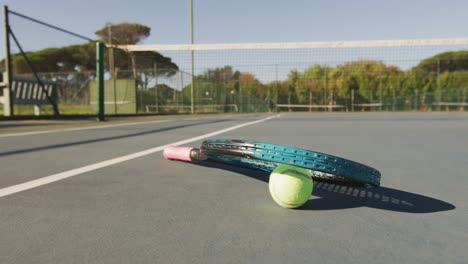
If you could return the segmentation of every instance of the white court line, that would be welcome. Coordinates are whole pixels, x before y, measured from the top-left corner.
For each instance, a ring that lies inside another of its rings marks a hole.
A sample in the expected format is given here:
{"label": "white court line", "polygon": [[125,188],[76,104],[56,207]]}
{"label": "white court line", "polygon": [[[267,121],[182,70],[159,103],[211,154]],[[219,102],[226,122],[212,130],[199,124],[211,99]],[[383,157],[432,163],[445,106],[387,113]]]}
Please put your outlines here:
{"label": "white court line", "polygon": [[128,126],[144,124],[148,124],[159,123],[163,122],[174,121],[175,120],[158,120],[156,121],[145,121],[129,123],[119,124],[110,125],[94,126],[86,127],[70,128],[51,130],[38,131],[26,132],[11,133],[5,134],[0,134],[0,138],[7,137],[23,136],[32,135],[44,134],[62,132],[76,131],[85,130],[97,129],[106,128],[111,128],[115,127]]}
{"label": "white court line", "polygon": [[[150,124],[166,122],[171,121],[176,121],[181,120],[179,119],[170,119],[166,120],[146,121],[135,122],[129,123],[125,123],[110,125],[93,126],[85,127],[69,128],[50,130],[37,131],[12,133],[0,134],[0,138],[7,137],[23,136],[43,134],[62,132],[76,131],[85,130],[99,129],[104,128],[111,128],[115,127],[128,126],[146,124]],[[200,117],[196,117],[198,118],[185,118],[181,119],[185,121],[198,120],[203,119]],[[225,116],[228,117],[230,116]]]}
{"label": "white court line", "polygon": [[240,128],[260,123],[279,116],[279,114],[258,120],[237,125],[210,133],[187,139],[175,142],[127,155],[93,164],[78,168],[55,174],[34,180],[1,189],[0,190],[0,197],[6,196],[34,188],[68,178],[84,173],[92,171],[130,160],[141,157],[161,151],[168,145],[178,146],[210,137],[234,130]]}

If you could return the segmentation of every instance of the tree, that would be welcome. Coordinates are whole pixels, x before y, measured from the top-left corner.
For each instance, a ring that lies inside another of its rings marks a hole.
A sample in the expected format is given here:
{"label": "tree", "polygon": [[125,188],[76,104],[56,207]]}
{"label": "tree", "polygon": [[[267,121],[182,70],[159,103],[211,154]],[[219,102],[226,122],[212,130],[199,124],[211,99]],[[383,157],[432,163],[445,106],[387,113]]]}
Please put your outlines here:
{"label": "tree", "polygon": [[415,68],[424,70],[425,71],[434,73],[448,71],[452,72],[455,71],[468,70],[468,51],[450,51],[452,52],[447,52],[439,54],[423,60],[418,64]]}
{"label": "tree", "polygon": [[[313,98],[324,99],[327,94],[327,91],[329,87],[329,80],[328,76],[331,71],[331,67],[316,64],[309,67],[305,69],[304,74],[305,82],[307,86],[307,90],[309,99],[309,103],[317,103],[321,104],[326,102],[318,100],[314,100]],[[306,91],[304,91],[304,97],[305,95]],[[313,96],[317,94],[319,96]]]}
{"label": "tree", "polygon": [[288,96],[287,103],[292,105],[293,101],[293,95],[295,99],[298,95],[302,94],[301,93],[301,83],[302,75],[296,68],[289,73],[288,78]]}
{"label": "tree", "polygon": [[[153,51],[144,51],[127,53],[120,49],[115,49],[112,54],[109,54],[114,62],[114,66],[120,69],[119,78],[127,78],[132,77],[137,80],[137,84],[143,89],[148,89],[149,82],[158,76],[170,76],[175,74],[178,70],[178,66],[172,62],[170,58],[162,56],[160,53]],[[95,32],[96,35],[100,37],[103,42],[114,45],[130,45],[137,44],[148,37],[151,31],[150,27],[136,23],[126,23],[112,24],[110,23]],[[111,73],[115,73],[115,69],[110,69]],[[125,70],[131,69],[131,74]]]}
{"label": "tree", "polygon": [[[78,45],[74,45],[58,48],[48,48],[33,52],[26,52],[27,57],[34,69],[39,75],[42,80],[55,80],[58,84],[58,93],[62,102],[73,101],[86,102],[87,94],[87,85],[90,79],[94,78],[95,72],[96,59],[95,44],[93,43]],[[22,54],[12,54],[13,75],[32,76],[33,71]]]}
{"label": "tree", "polygon": [[150,35],[151,29],[147,26],[141,24],[135,23],[120,23],[118,24],[109,24],[102,28],[96,31],[95,34],[99,36],[104,41],[109,44],[121,45],[134,44],[140,43],[144,39]]}
{"label": "tree", "polygon": [[[95,55],[95,47],[93,43],[86,43],[88,44],[66,46],[61,48],[48,48],[34,52],[27,52],[26,55],[36,71],[43,73],[54,72],[82,72],[95,69],[96,60]],[[25,59],[20,53],[13,55],[14,74],[27,74],[32,72],[32,71]]]}
{"label": "tree", "polygon": [[[95,34],[100,37],[101,37],[101,41],[111,45],[132,45],[138,43],[149,36],[151,29],[144,25],[136,23],[122,23],[116,24],[108,23],[106,26],[96,31]],[[132,71],[134,79],[138,79],[136,68],[135,54],[132,52],[129,53],[130,56]],[[113,75],[115,73],[115,69],[109,69]],[[114,58],[114,54],[110,55],[113,61]],[[145,83],[141,81],[137,83],[139,84]]]}

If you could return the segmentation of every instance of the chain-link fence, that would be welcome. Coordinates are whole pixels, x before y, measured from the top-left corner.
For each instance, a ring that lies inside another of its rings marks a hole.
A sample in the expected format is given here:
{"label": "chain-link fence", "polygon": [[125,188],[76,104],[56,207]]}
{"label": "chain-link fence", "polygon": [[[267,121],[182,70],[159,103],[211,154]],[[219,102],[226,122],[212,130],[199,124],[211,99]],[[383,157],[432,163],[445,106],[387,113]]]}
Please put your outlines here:
{"label": "chain-link fence", "polygon": [[[41,115],[54,115],[56,104],[61,115],[95,115],[97,111],[97,93],[96,74],[97,62],[104,64],[104,111],[106,115],[202,113],[293,111],[464,111],[467,107],[468,67],[468,39],[444,39],[284,43],[161,45],[120,45],[127,42],[113,42],[112,31],[114,25],[108,24],[100,30],[102,39],[108,45],[103,58],[96,58],[96,43],[91,39],[48,24],[10,10],[6,14],[11,14],[8,33],[12,40],[4,70],[9,81],[8,89],[0,89],[0,110],[7,116],[12,108],[8,106],[8,111],[3,111],[4,105],[13,105],[14,115],[32,115],[35,108],[27,103],[40,103]],[[36,41],[18,41],[32,29],[43,37]],[[48,92],[40,85],[41,81],[53,88],[54,99],[40,97]],[[81,39],[82,44],[70,45],[77,42],[65,38],[64,33],[69,37]],[[55,47],[34,51],[38,40],[43,47]]]}
{"label": "chain-link fence", "polygon": [[[450,87],[442,83],[442,77],[429,73],[425,75],[426,83],[421,86],[413,86],[407,82],[410,75],[406,72],[397,77],[393,76],[378,76],[357,82],[352,78],[341,75],[340,79],[335,79],[331,76],[309,78],[305,75],[294,82],[290,80],[276,80],[266,83],[261,82],[253,78],[235,78],[231,67],[219,69],[221,75],[213,77],[208,72],[193,78],[193,105],[195,113],[241,113],[286,111],[290,112],[305,111],[312,112],[323,111],[468,111],[468,83],[458,81],[459,87]],[[150,114],[170,114],[191,113],[192,101],[192,76],[188,73],[180,70],[167,73],[159,73],[154,70],[137,71],[138,78],[134,80],[132,72],[118,72],[113,76],[106,74],[105,87],[105,111],[107,115]],[[61,115],[94,115],[96,111],[96,98],[97,90],[94,72],[72,72],[70,73],[48,73],[39,75],[42,80],[52,81],[57,84],[59,107]],[[16,105],[15,109],[16,115],[30,115],[34,112],[32,106]],[[54,112],[51,106],[43,105],[41,113],[50,116]],[[454,76],[444,76],[453,82],[459,73]],[[32,78],[31,74],[22,74],[21,77]],[[391,82],[382,81],[392,79],[396,79]],[[355,69],[354,74],[358,74]]]}

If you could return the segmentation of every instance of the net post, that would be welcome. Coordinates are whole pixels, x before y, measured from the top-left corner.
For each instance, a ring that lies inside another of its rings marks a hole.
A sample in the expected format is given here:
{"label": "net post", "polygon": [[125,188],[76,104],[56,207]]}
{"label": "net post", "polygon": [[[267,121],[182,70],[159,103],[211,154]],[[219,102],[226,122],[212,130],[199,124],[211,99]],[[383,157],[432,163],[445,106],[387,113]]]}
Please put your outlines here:
{"label": "net post", "polygon": [[97,117],[98,121],[104,121],[105,116],[104,105],[104,44],[100,42],[96,42],[96,69],[97,89],[97,93],[98,91],[97,98],[97,107],[98,105]]}
{"label": "net post", "polygon": [[12,88],[11,82],[12,78],[11,52],[10,51],[10,36],[9,15],[8,6],[5,5],[3,10],[4,18],[4,25],[5,47],[6,54],[5,59],[5,71],[3,77],[3,82],[7,86],[3,88],[4,102],[4,107],[3,112],[6,117],[10,116],[14,116],[14,106]]}
{"label": "net post", "polygon": [[440,82],[440,60],[438,57],[437,62],[437,69],[436,76],[437,86],[436,93],[437,91],[436,97],[437,105],[437,111],[441,111],[441,105],[440,107],[441,99],[441,92],[440,87],[441,89]]}
{"label": "net post", "polygon": [[194,114],[194,79],[195,81],[194,74],[194,48],[193,50],[194,39],[193,34],[194,36],[193,23],[193,0],[190,0],[190,42],[191,46],[190,50],[191,58],[191,84],[190,88],[191,102],[191,114]]}
{"label": "net post", "polygon": [[158,113],[159,113],[159,102],[158,98],[159,94],[158,91],[158,71],[157,64],[155,61],[153,64],[154,70],[153,68],[155,79],[155,112]]}

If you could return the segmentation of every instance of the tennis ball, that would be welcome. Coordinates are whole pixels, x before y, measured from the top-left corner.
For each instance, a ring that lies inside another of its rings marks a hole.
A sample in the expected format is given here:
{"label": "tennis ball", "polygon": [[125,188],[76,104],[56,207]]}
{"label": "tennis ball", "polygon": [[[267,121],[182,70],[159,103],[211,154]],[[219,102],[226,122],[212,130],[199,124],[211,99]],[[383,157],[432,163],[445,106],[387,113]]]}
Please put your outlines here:
{"label": "tennis ball", "polygon": [[285,208],[296,208],[302,206],[308,201],[313,189],[313,184],[311,172],[306,169],[294,166],[282,164],[275,168],[270,175],[269,184],[269,190],[272,197],[277,204]]}

